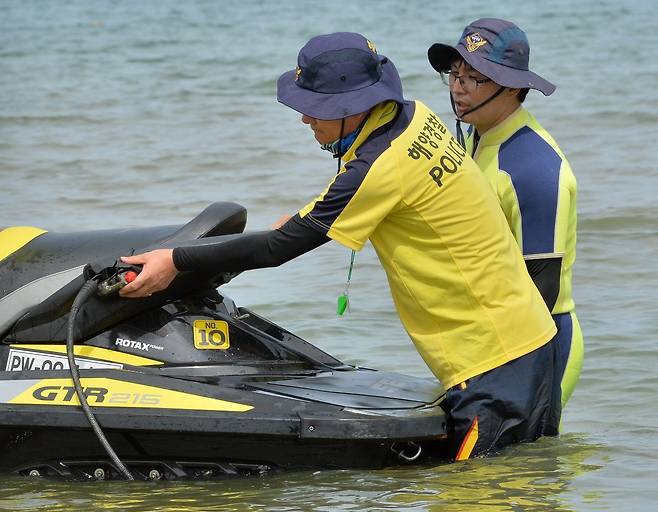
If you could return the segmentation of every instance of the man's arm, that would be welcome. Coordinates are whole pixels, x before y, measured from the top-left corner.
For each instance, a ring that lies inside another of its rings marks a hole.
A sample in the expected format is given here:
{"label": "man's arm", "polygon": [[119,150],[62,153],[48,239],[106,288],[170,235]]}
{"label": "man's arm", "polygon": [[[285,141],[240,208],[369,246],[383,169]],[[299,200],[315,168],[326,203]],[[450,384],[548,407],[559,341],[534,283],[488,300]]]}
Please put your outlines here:
{"label": "man's arm", "polygon": [[135,280],[120,290],[120,296],[134,298],[145,297],[168,287],[179,271],[185,270],[201,272],[235,272],[258,268],[278,266],[329,241],[327,236],[307,225],[299,216],[295,215],[279,229],[257,233],[239,235],[230,240],[213,244],[157,250],[133,256],[121,258],[124,263],[142,266],[142,270]]}
{"label": "man's arm", "polygon": [[327,236],[308,226],[297,214],[279,228],[269,231],[243,235],[228,241],[217,244],[175,248],[173,252],[173,261],[178,271],[187,270],[208,272],[219,271],[234,272],[252,269],[278,266],[316,248],[330,240]]}

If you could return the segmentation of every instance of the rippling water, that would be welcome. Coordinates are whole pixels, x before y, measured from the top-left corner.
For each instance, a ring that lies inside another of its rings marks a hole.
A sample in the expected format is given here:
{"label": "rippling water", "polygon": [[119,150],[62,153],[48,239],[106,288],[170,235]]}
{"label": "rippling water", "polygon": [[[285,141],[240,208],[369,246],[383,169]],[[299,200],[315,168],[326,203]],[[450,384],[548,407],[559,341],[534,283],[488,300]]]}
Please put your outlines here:
{"label": "rippling water", "polygon": [[[0,488],[0,510],[426,510],[431,511],[492,510],[655,510],[658,439],[656,329],[658,221],[658,174],[650,154],[658,139],[657,14],[633,1],[474,2],[311,2],[115,1],[111,2],[1,1],[0,7],[0,225],[37,225],[54,231],[182,223],[216,200],[242,202],[250,211],[249,229],[262,229],[283,213],[295,211],[326,185],[335,167],[293,112],[275,103],[275,79],[294,66],[298,48],[312,35],[339,30],[361,31],[398,65],[408,97],[422,99],[447,121],[451,118],[447,96],[426,61],[425,50],[433,41],[454,42],[467,22],[484,15],[513,18],[530,34],[534,68],[559,86],[549,99],[534,92],[525,103],[554,135],[569,158],[579,181],[579,237],[574,289],[586,341],[586,359],[581,381],[563,417],[563,436],[509,449],[500,457],[452,465],[434,465],[391,470],[302,472],[214,482],[101,483],[87,484],[2,477]],[[347,362],[431,378],[399,324],[376,255],[368,248],[357,256],[352,288],[353,312],[341,319],[332,312],[347,273],[349,251],[332,244],[280,268],[243,274],[225,288],[233,298],[280,323]]]}

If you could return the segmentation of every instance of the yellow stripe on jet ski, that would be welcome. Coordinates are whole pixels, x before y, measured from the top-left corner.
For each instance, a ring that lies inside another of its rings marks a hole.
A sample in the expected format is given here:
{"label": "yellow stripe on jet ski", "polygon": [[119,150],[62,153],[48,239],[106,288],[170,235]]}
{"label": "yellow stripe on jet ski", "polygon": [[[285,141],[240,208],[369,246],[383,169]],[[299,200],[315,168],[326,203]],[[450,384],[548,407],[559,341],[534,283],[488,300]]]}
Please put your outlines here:
{"label": "yellow stripe on jet ski", "polygon": [[[103,361],[107,361],[137,366],[156,366],[164,364],[160,361],[136,355],[119,352],[103,348],[85,345],[78,345],[74,347],[74,354],[77,356],[97,359]],[[19,344],[10,344],[10,348],[33,351],[41,353],[52,353],[67,354],[66,346],[62,345],[30,344]]]}
{"label": "yellow stripe on jet ski", "polygon": [[[146,385],[106,378],[81,378],[81,384],[89,405],[93,407],[110,407],[218,411],[227,412],[245,412],[251,410],[253,406],[213,398]],[[21,405],[64,406],[76,406],[80,405],[71,379],[44,379],[37,382],[14,397],[6,403]]]}
{"label": "yellow stripe on jet ski", "polygon": [[0,230],[0,261],[16,251],[28,243],[35,238],[46,232],[45,230],[33,227],[11,227]]}

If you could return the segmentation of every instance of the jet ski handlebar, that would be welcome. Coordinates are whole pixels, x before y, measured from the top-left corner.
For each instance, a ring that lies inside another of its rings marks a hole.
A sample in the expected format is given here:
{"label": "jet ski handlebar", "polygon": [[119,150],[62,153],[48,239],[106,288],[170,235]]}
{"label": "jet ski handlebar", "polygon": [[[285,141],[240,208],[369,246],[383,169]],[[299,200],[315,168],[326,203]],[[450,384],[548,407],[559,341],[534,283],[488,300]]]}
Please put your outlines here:
{"label": "jet ski handlebar", "polygon": [[[100,296],[107,296],[118,292],[122,288],[134,280],[141,271],[139,267],[131,265],[127,268],[117,266],[115,271],[103,279],[99,281],[95,292]],[[108,271],[110,269],[104,269]]]}

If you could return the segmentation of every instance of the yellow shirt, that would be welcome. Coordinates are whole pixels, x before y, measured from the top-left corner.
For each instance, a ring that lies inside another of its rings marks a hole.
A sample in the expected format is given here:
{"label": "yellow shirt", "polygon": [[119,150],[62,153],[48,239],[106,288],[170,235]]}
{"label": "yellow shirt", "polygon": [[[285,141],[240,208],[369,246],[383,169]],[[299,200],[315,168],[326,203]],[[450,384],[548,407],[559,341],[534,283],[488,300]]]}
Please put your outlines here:
{"label": "yellow shirt", "polygon": [[478,167],[459,145],[436,115],[420,102],[406,102],[400,106],[390,101],[375,107],[357,138],[344,157],[345,165],[322,194],[300,211],[300,216],[312,226],[349,248],[360,250],[369,238],[385,270],[400,319],[424,360],[446,389],[528,353],[549,341],[556,332],[555,325],[540,295],[527,273],[521,253],[509,230],[496,198]]}

